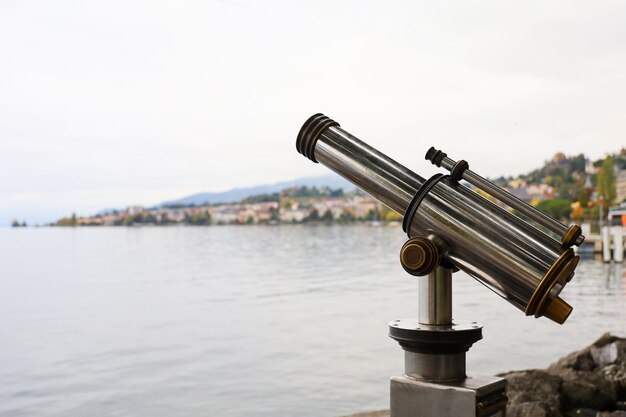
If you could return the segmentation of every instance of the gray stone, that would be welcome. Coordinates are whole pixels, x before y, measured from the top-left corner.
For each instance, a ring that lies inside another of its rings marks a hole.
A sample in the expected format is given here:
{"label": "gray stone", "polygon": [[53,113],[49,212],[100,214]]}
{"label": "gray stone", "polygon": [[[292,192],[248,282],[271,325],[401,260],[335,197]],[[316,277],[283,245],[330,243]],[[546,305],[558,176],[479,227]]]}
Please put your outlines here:
{"label": "gray stone", "polygon": [[591,346],[590,350],[590,354],[593,359],[594,363],[596,367],[603,367],[613,363],[616,361],[618,352],[617,349],[617,343],[613,342],[599,347]]}
{"label": "gray stone", "polygon": [[613,383],[608,380],[602,375],[596,373],[585,371],[571,371],[561,373],[562,383],[561,388],[562,400],[562,404],[565,409],[580,407],[591,408],[598,410],[605,410],[613,408],[617,400],[615,387]]}
{"label": "gray stone", "polygon": [[556,363],[549,366],[548,371],[550,374],[558,375],[563,372],[571,370],[582,371],[593,371],[595,364],[588,348],[583,350],[574,352],[558,360]]}
{"label": "gray stone", "polygon": [[519,404],[514,407],[507,409],[507,417],[550,417],[551,415],[543,403],[537,401],[535,402],[527,402]]}
{"label": "gray stone", "polygon": [[559,391],[561,384],[561,379],[557,376],[551,375],[544,371],[538,370],[527,370],[529,371],[513,372],[502,375],[507,381],[507,394],[509,398],[508,409],[508,414],[512,416],[518,416],[535,415],[549,417],[562,417],[560,410],[560,398]]}
{"label": "gray stone", "polygon": [[626,383],[621,382],[626,376],[626,339],[620,339],[618,338],[609,345],[611,349],[606,355],[615,355],[615,360],[601,367],[602,372],[624,388],[626,391]]}

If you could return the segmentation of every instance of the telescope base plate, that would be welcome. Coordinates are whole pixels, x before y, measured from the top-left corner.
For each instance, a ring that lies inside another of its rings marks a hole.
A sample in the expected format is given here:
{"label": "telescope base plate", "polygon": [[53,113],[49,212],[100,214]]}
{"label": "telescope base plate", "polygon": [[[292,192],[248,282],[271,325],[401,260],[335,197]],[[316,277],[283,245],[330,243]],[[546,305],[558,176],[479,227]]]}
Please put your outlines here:
{"label": "telescope base plate", "polygon": [[428,354],[448,354],[463,353],[467,352],[474,343],[482,338],[482,324],[475,321],[454,321],[448,325],[430,325],[421,323],[416,319],[400,319],[389,322],[389,336],[398,342],[404,350],[412,352]]}

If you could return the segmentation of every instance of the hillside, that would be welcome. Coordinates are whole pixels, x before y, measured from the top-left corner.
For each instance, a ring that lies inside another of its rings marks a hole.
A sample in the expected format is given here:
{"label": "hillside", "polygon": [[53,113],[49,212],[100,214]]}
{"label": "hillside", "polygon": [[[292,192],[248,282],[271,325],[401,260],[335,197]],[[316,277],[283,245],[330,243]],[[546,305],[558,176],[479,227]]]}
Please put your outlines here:
{"label": "hillside", "polygon": [[333,189],[342,189],[346,191],[356,188],[350,182],[335,174],[316,177],[307,177],[276,183],[243,188],[237,188],[222,192],[205,192],[191,195],[174,200],[164,202],[158,205],[160,207],[183,206],[224,203],[237,202],[247,198],[265,194],[279,193],[285,189],[295,187],[315,187],[319,188],[326,187]]}
{"label": "hillside", "polygon": [[[557,197],[576,201],[579,197],[581,190],[585,190],[591,183],[591,188],[595,188],[598,172],[605,158],[594,161],[590,161],[584,154],[580,154],[573,156],[567,156],[562,153],[558,153],[550,160],[545,162],[543,166],[528,173],[520,175],[519,179],[524,181],[528,184],[545,184],[554,188]],[[613,158],[615,166],[619,169],[626,169],[626,148],[622,148],[619,152],[609,155]]]}

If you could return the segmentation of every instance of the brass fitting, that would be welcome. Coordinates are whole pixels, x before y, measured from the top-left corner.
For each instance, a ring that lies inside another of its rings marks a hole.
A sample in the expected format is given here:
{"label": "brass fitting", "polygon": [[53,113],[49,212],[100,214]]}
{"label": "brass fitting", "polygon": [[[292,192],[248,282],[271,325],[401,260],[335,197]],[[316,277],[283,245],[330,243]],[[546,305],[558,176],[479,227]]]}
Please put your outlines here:
{"label": "brass fitting", "polygon": [[403,268],[410,274],[416,276],[423,276],[427,275],[435,269],[439,265],[440,259],[440,254],[436,245],[430,240],[424,237],[414,237],[405,242],[400,251],[400,261]]}

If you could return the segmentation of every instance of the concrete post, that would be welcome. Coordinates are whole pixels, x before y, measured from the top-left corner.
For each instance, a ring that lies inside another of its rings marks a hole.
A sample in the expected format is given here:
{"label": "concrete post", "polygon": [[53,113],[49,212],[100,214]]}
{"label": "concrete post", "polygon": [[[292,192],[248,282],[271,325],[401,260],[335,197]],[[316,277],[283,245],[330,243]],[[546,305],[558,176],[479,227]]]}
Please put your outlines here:
{"label": "concrete post", "polygon": [[621,225],[612,226],[613,238],[613,258],[615,262],[621,263],[623,260],[624,251],[623,244],[623,240],[622,231],[623,227]]}
{"label": "concrete post", "polygon": [[606,225],[602,227],[601,231],[602,239],[602,245],[603,261],[607,263],[611,261],[610,242],[610,227]]}

